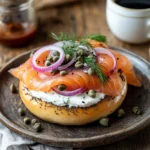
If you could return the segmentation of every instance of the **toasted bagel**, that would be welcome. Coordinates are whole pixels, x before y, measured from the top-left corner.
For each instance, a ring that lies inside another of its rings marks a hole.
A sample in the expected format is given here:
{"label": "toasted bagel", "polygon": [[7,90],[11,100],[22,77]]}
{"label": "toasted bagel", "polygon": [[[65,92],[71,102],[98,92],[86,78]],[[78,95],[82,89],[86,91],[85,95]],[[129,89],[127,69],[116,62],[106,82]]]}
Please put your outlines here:
{"label": "toasted bagel", "polygon": [[20,95],[23,102],[30,112],[41,119],[46,121],[48,122],[55,123],[63,125],[84,125],[90,123],[99,119],[107,116],[114,112],[117,108],[118,109],[123,102],[127,92],[127,82],[125,77],[124,80],[124,85],[122,91],[120,95],[115,97],[107,97],[107,96],[102,100],[96,104],[92,106],[84,108],[82,107],[75,107],[70,108],[66,106],[57,106],[53,104],[45,102],[41,100],[38,100],[34,98],[30,95],[26,94],[26,92],[22,89],[24,88],[24,84],[21,82],[20,81],[19,89]]}

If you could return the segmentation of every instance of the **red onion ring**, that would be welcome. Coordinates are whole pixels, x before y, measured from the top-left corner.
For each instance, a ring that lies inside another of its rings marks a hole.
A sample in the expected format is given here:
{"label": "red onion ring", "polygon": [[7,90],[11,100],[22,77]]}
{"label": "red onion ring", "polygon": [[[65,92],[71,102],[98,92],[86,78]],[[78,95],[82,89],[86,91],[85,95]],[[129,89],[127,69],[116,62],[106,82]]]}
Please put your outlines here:
{"label": "red onion ring", "polygon": [[[63,49],[60,47],[52,45],[48,45],[48,46],[43,47],[34,53],[33,57],[32,58],[32,65],[33,69],[39,72],[46,72],[51,71],[57,68],[61,65],[64,60],[65,55]],[[59,57],[58,61],[49,66],[38,66],[36,62],[37,58],[44,52],[45,52],[47,51],[58,51],[60,53],[60,57]]]}
{"label": "red onion ring", "polygon": [[72,96],[80,94],[84,92],[85,90],[85,88],[79,88],[75,90],[71,91],[66,91],[68,90],[63,91],[59,91],[57,88],[57,87],[51,89],[56,92],[58,94],[65,96]]}
{"label": "red onion ring", "polygon": [[72,65],[75,61],[76,57],[76,53],[74,53],[74,55],[70,62],[62,66],[58,67],[58,70],[63,70],[67,68]]}
{"label": "red onion ring", "polygon": [[99,48],[95,48],[93,49],[97,52],[96,53],[100,54],[104,54],[108,55],[112,58],[114,63],[112,68],[109,72],[111,75],[113,73],[116,68],[116,63],[117,65],[116,60],[116,59],[112,52],[107,49],[98,47]]}

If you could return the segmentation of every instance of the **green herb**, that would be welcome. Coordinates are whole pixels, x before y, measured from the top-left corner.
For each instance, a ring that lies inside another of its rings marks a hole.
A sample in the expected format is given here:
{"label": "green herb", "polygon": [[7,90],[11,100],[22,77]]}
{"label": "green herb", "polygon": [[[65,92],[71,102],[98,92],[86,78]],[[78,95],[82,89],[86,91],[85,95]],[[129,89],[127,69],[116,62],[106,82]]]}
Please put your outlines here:
{"label": "green herb", "polygon": [[69,42],[73,42],[71,44],[67,45],[64,43],[63,47],[62,47],[65,53],[65,55],[71,55],[73,57],[75,51],[77,51],[79,44],[72,41]]}
{"label": "green herb", "polygon": [[93,34],[89,35],[84,38],[85,40],[89,39],[97,41],[106,43],[107,41],[105,36],[98,34]]}
{"label": "green herb", "polygon": [[[92,35],[87,35],[87,36],[79,40],[81,42],[79,43],[83,45],[90,46],[91,48],[91,44],[88,42],[88,38],[89,39],[97,41],[106,43],[107,42],[106,37],[100,34],[90,34]],[[75,43],[77,40],[77,36],[75,34],[69,35],[66,33],[60,32],[58,36],[54,33],[51,33],[52,38],[58,41],[73,41]]]}
{"label": "green herb", "polygon": [[84,45],[90,48],[93,48],[91,44],[89,43],[88,39],[84,38],[86,39],[81,39],[80,42],[81,45]]}
{"label": "green herb", "polygon": [[91,67],[91,69],[95,71],[100,79],[102,83],[105,83],[108,79],[106,75],[105,77],[105,75],[100,68],[96,63],[96,61],[94,57],[84,57],[84,61],[87,65]]}
{"label": "green herb", "polygon": [[66,33],[60,32],[58,36],[54,33],[51,33],[52,38],[58,41],[76,41],[77,38],[75,34],[69,35]]}
{"label": "green herb", "polygon": [[[106,37],[102,35],[98,34],[95,34],[89,35],[79,40],[77,40],[77,36],[75,34],[69,35],[67,33],[59,32],[61,33],[57,36],[56,34],[52,33],[51,32],[52,38],[53,38],[58,41],[69,41],[72,43],[70,44],[65,44],[65,42],[62,48],[64,51],[66,56],[67,55],[70,55],[72,58],[74,54],[79,49],[79,45],[84,45],[90,48],[93,48],[91,44],[89,43],[88,39],[90,39],[101,42],[106,42]],[[105,83],[108,79],[102,71],[98,65],[97,63],[96,65],[96,58],[94,57],[85,57],[84,55],[84,63],[85,63],[89,66],[90,66],[93,71],[96,72],[96,73],[100,79],[102,83]],[[79,41],[79,43],[78,43],[75,41]]]}
{"label": "green herb", "polygon": [[80,40],[80,44],[84,45],[88,45],[87,46],[92,48],[92,46],[89,42],[88,39],[94,40],[99,42],[103,42],[106,43],[106,37],[102,35],[98,34],[92,34],[90,35],[89,35],[84,38]]}

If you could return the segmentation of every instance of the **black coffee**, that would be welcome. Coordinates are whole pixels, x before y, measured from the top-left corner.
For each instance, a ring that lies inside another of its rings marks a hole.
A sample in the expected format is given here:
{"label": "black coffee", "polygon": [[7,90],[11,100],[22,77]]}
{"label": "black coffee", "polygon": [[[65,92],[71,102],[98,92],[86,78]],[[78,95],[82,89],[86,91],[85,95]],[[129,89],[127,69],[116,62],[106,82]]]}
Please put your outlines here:
{"label": "black coffee", "polygon": [[150,8],[150,0],[116,0],[115,2],[119,5],[127,8],[138,9],[145,9]]}

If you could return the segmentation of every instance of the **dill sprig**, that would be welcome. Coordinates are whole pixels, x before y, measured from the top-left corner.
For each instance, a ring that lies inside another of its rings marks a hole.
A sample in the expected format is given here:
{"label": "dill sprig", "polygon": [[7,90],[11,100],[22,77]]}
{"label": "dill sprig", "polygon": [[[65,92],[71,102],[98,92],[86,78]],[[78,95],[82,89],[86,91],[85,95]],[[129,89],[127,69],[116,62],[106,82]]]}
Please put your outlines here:
{"label": "dill sprig", "polygon": [[106,43],[107,41],[105,36],[98,34],[93,34],[89,35],[84,38],[85,40],[89,39],[97,41]]}
{"label": "dill sprig", "polygon": [[77,39],[76,35],[75,34],[69,35],[66,33],[60,32],[58,36],[54,33],[51,33],[52,38],[58,41],[76,41]]}
{"label": "dill sprig", "polygon": [[79,44],[74,42],[75,41],[71,41],[71,43],[72,44],[68,45],[64,43],[63,47],[62,47],[66,55],[68,54],[72,56],[73,56],[75,51],[79,50],[78,49]]}
{"label": "dill sprig", "polygon": [[[73,56],[75,52],[77,52],[79,45],[84,45],[90,48],[93,48],[89,41],[88,41],[89,39],[101,42],[106,42],[106,37],[102,35],[98,34],[92,34],[85,37],[79,40],[75,34],[69,35],[66,33],[60,32],[58,36],[54,33],[51,33],[52,38],[58,41],[69,41],[72,43],[70,44],[66,44],[64,43],[63,47],[62,47],[65,53],[65,54],[69,54],[69,55]],[[86,63],[89,67],[90,65],[91,69],[95,71],[99,78],[102,83],[106,83],[106,82],[108,79],[102,71],[98,64],[96,62],[96,58],[94,57],[84,57],[84,63]],[[75,42],[78,41],[80,42]]]}
{"label": "dill sprig", "polygon": [[105,83],[108,79],[106,75],[105,77],[105,75],[102,71],[98,65],[97,63],[96,65],[96,59],[93,57],[84,57],[84,61],[87,65],[91,67],[91,69],[95,71],[100,79],[102,83]]}
{"label": "dill sprig", "polygon": [[89,39],[94,40],[99,42],[103,42],[106,43],[106,37],[102,35],[98,34],[93,34],[89,35],[81,39],[80,40],[80,44],[89,46],[89,47],[93,48],[89,41],[88,42]]}

